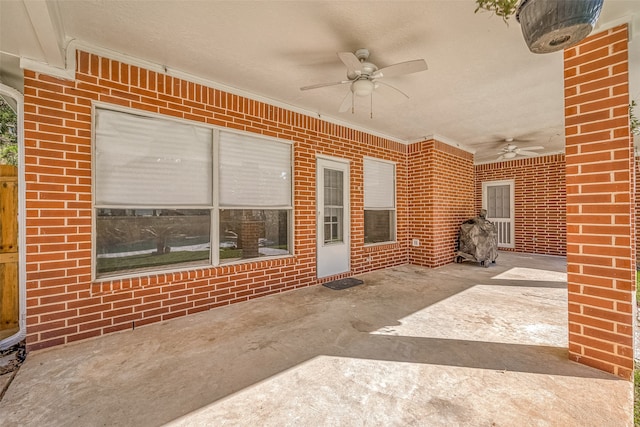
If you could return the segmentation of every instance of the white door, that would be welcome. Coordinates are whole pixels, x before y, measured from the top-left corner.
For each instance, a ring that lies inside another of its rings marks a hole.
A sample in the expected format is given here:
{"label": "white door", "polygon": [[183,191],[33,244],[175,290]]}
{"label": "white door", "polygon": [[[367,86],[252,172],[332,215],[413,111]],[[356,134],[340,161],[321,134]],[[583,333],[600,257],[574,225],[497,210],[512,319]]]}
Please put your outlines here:
{"label": "white door", "polygon": [[499,181],[485,182],[482,184],[483,208],[487,210],[487,219],[496,225],[498,233],[498,247],[511,248],[515,248],[515,239],[514,232],[515,228],[514,215],[514,180],[507,180],[505,181]]}
{"label": "white door", "polygon": [[316,199],[317,213],[317,277],[321,278],[346,272],[350,270],[350,231],[349,178],[349,162],[324,158],[318,158],[316,175],[317,185],[317,195]]}

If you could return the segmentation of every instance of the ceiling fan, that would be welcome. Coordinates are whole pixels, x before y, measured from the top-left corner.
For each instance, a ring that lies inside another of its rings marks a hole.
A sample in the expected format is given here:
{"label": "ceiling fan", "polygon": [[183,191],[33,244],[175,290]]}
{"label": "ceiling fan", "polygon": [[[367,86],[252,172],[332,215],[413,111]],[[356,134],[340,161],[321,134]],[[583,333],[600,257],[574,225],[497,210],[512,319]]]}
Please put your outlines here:
{"label": "ceiling fan", "polygon": [[337,85],[350,84],[350,91],[344,99],[339,109],[339,112],[347,112],[350,106],[353,114],[354,113],[355,96],[365,97],[370,96],[372,101],[373,92],[382,85],[392,89],[404,97],[409,99],[409,96],[400,90],[380,80],[383,78],[409,74],[427,70],[427,65],[425,59],[412,60],[391,65],[380,69],[374,64],[368,61],[370,53],[368,49],[361,48],[354,53],[350,52],[340,52],[336,54],[347,68],[347,80],[312,85],[301,87],[300,90],[308,90]]}
{"label": "ceiling fan", "polygon": [[498,161],[505,159],[512,159],[519,155],[525,157],[536,156],[540,154],[534,151],[537,150],[541,150],[545,148],[542,146],[532,146],[520,148],[513,143],[513,138],[508,138],[504,140],[509,144],[503,148],[499,153]]}

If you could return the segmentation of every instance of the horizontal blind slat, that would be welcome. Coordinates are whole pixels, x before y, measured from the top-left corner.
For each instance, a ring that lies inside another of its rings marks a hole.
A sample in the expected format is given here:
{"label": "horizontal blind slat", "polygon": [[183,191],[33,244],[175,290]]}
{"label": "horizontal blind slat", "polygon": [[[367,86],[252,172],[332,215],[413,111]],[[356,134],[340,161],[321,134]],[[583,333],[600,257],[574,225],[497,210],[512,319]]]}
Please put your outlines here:
{"label": "horizontal blind slat", "polygon": [[364,199],[365,209],[370,208],[380,208],[393,209],[395,206],[395,165],[391,163],[378,161],[377,160],[364,158]]}
{"label": "horizontal blind slat", "polygon": [[220,132],[219,160],[220,164],[220,206],[259,206],[264,207],[291,206],[291,149],[290,145],[274,141],[228,132]]}
{"label": "horizontal blind slat", "polygon": [[142,206],[161,205],[165,206],[182,205],[212,205],[212,130],[159,118],[144,117],[110,110],[98,109],[96,113],[96,204],[105,205],[113,204]]}

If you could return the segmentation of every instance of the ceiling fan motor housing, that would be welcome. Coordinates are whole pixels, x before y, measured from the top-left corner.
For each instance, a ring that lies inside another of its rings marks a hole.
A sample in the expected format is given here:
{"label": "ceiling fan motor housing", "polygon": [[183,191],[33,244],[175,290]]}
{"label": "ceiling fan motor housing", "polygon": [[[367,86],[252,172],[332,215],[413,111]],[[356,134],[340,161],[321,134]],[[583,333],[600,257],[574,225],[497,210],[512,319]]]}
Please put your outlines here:
{"label": "ceiling fan motor housing", "polygon": [[516,18],[520,23],[524,38],[531,52],[536,53],[549,53],[565,49],[579,42],[590,34],[594,27],[600,14],[604,0],[522,0],[518,8]]}
{"label": "ceiling fan motor housing", "polygon": [[356,50],[355,55],[360,61],[366,61],[369,57],[370,53],[368,49],[364,48],[359,48],[361,49]]}

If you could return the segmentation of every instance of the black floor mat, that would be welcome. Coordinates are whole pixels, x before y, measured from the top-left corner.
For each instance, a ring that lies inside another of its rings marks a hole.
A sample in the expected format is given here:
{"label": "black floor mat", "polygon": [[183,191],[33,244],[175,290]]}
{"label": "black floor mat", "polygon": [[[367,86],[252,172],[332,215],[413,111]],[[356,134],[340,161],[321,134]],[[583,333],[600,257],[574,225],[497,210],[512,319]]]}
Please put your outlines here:
{"label": "black floor mat", "polygon": [[323,283],[323,286],[335,290],[340,290],[348,288],[359,285],[364,283],[362,280],[354,278],[343,278],[345,279],[336,280],[325,283]]}

